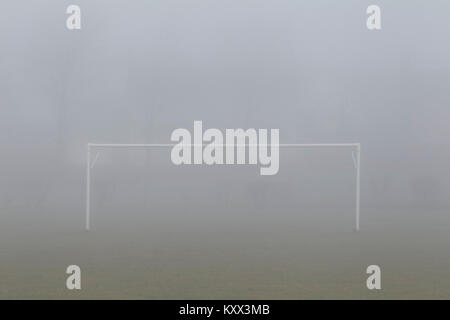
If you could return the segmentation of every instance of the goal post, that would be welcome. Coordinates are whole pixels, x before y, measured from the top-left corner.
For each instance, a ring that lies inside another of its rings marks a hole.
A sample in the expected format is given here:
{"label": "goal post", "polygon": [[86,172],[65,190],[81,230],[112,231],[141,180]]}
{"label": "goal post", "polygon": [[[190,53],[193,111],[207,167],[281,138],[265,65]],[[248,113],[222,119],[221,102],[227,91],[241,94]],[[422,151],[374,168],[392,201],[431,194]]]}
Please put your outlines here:
{"label": "goal post", "polygon": [[[91,194],[91,170],[94,166],[97,159],[97,155],[92,161],[91,152],[94,149],[109,148],[166,148],[174,146],[178,144],[110,144],[88,143],[87,146],[86,182],[86,204],[85,227],[88,232],[90,230],[91,208],[90,198]],[[356,173],[355,220],[354,230],[359,232],[360,226],[360,156],[361,150],[360,143],[328,143],[326,144],[277,144],[278,147],[285,148],[347,148],[351,149]],[[250,144],[240,145],[234,144],[238,147],[241,146],[250,147],[254,146]],[[185,146],[192,147],[199,146],[194,144],[185,144]],[[214,144],[218,146],[226,147],[226,144]]]}

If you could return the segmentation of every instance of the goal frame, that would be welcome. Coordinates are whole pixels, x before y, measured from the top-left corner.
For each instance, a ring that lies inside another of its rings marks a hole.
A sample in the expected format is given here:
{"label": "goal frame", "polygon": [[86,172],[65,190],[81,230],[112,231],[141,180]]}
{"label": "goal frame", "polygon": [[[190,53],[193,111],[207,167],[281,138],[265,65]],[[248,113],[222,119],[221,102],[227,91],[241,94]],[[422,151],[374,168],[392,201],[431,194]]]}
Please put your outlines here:
{"label": "goal frame", "polygon": [[[355,218],[355,222],[354,231],[360,231],[360,159],[361,147],[360,143],[327,143],[325,144],[275,144],[279,147],[290,148],[350,148],[352,151],[352,156],[355,155],[353,159],[356,172]],[[174,146],[178,144],[113,144],[87,143],[86,186],[86,203],[85,228],[88,232],[90,230],[91,210],[91,205],[90,201],[91,195],[91,170],[95,164],[97,157],[91,163],[91,152],[93,149],[108,148],[166,148]],[[242,144],[244,145],[234,144],[233,146],[240,146],[251,147],[260,145]],[[196,146],[195,144],[185,144],[189,147]],[[216,146],[228,146],[225,144],[216,144]],[[271,146],[268,144],[264,146]]]}

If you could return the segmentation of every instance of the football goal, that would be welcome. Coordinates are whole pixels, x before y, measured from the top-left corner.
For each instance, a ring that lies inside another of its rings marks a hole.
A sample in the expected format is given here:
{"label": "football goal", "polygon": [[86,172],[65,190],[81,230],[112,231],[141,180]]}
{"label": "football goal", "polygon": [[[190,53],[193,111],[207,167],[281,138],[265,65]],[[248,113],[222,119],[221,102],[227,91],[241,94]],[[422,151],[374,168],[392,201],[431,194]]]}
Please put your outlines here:
{"label": "football goal", "polygon": [[[98,152],[93,158],[92,155],[93,150],[109,148],[134,148],[138,149],[143,148],[168,148],[176,146],[178,144],[110,144],[88,143],[87,148],[86,184],[86,201],[85,224],[86,230],[90,230],[91,210],[91,171],[93,168],[98,157]],[[356,172],[356,178],[355,185],[356,183],[355,206],[355,215],[354,230],[359,232],[360,226],[360,143],[329,143],[327,144],[276,144],[280,148],[345,148],[350,150],[352,155],[354,165]],[[257,147],[247,144],[241,146],[250,147]],[[187,146],[197,146],[192,144]],[[220,146],[225,146],[227,145],[220,144]]]}

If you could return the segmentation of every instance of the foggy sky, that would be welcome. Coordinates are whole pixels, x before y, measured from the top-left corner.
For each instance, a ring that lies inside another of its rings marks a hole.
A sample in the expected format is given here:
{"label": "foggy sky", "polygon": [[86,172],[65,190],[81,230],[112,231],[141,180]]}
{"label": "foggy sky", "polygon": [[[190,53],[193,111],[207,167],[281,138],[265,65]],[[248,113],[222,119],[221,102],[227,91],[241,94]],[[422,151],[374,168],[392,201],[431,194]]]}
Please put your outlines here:
{"label": "foggy sky", "polygon": [[[375,1],[382,9],[382,31],[368,31],[365,25],[365,8],[374,1],[204,1],[76,1],[82,9],[82,31],[70,31],[65,28],[66,10],[71,1],[18,1],[1,1],[0,8],[0,141],[2,148],[0,160],[0,201],[3,207],[18,205],[30,206],[44,199],[51,202],[53,192],[58,192],[60,183],[77,192],[66,198],[66,206],[83,206],[85,151],[87,142],[112,143],[167,143],[173,129],[183,127],[191,129],[194,120],[202,120],[206,128],[280,128],[280,143],[319,143],[360,142],[362,146],[362,204],[367,205],[403,205],[448,206],[450,145],[449,135],[450,103],[450,45],[448,41],[450,2],[433,0],[433,7],[422,1]],[[309,170],[300,157],[295,166],[284,170]],[[329,164],[329,159],[317,159]]]}

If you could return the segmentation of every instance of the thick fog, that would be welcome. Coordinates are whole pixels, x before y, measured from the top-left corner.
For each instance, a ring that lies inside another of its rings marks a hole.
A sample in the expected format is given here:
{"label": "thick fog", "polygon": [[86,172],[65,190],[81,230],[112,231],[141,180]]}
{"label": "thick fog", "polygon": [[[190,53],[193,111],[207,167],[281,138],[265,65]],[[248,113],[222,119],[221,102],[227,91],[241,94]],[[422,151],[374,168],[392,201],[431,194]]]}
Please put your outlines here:
{"label": "thick fog", "polygon": [[[9,251],[2,261],[33,265],[38,258],[18,258],[17,248],[26,257],[27,249],[46,251],[42,234],[49,232],[84,232],[86,196],[86,152],[88,143],[170,143],[171,132],[179,127],[192,130],[194,120],[202,120],[205,128],[280,129],[280,143],[361,143],[361,233],[375,225],[376,233],[382,240],[385,225],[393,233],[419,229],[429,221],[449,227],[450,161],[450,42],[450,5],[448,1],[334,1],[248,0],[90,1],[9,1],[0,2],[0,206],[2,231],[11,235],[2,246]],[[231,230],[238,220],[245,232],[257,231],[257,225],[283,235],[284,229],[315,232],[351,232],[354,223],[355,177],[351,149],[280,150],[280,172],[274,177],[261,177],[257,166],[174,166],[170,160],[170,148],[143,150],[102,148],[91,153],[99,158],[92,169],[91,203],[93,232],[111,232],[122,228],[131,234],[134,227],[161,223],[152,227],[168,231],[194,227],[205,242],[210,241],[208,228]],[[366,7],[374,2],[382,9],[382,30],[370,32],[366,27]],[[67,30],[65,9],[73,2],[81,7],[81,30]],[[2,292],[5,298],[15,282],[14,272],[3,266],[2,273],[10,280]],[[185,288],[176,298],[197,296]],[[69,247],[77,252],[83,250],[73,243]],[[18,240],[26,234],[26,245]],[[182,235],[171,239],[184,242]],[[65,261],[60,261],[63,278]],[[293,228],[292,221],[299,223],[299,229]],[[145,247],[146,239],[138,242]]]}

